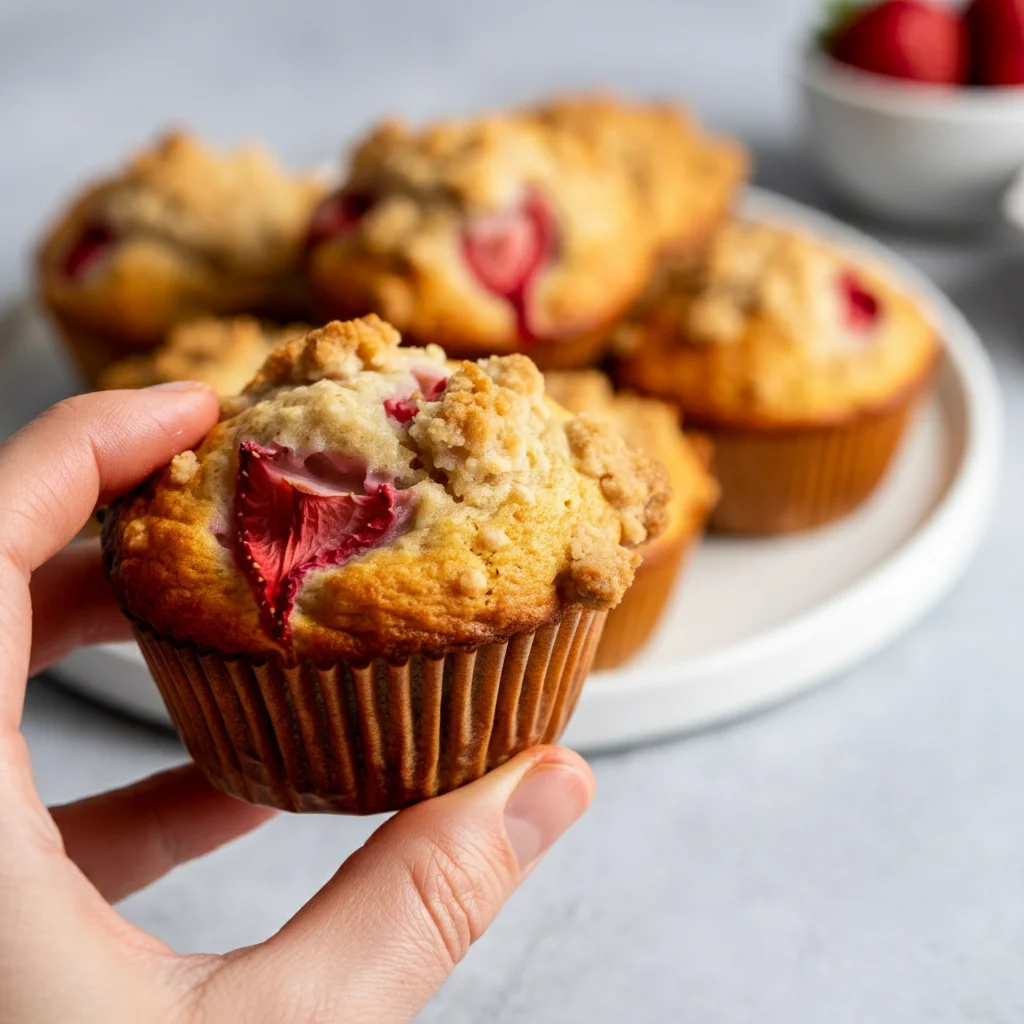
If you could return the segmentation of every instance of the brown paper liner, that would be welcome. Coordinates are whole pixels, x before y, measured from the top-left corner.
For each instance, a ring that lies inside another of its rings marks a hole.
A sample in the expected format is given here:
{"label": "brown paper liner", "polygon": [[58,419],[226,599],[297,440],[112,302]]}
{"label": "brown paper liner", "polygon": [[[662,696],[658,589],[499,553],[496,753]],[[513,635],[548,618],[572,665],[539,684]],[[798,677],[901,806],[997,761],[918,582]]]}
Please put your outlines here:
{"label": "brown paper liner", "polygon": [[647,641],[660,621],[677,577],[683,566],[694,539],[691,532],[682,532],[677,537],[658,541],[638,549],[644,560],[636,572],[634,580],[619,605],[609,612],[594,661],[594,670],[615,668],[629,660]]}
{"label": "brown paper liner", "polygon": [[710,524],[715,531],[742,534],[777,534],[815,528],[841,517],[866,500],[883,478],[899,445],[921,389],[915,389],[889,406],[841,423],[787,430],[725,429],[702,426],[715,445],[715,469],[721,488],[721,497],[712,514]]}
{"label": "brown paper liner", "polygon": [[395,810],[471,782],[528,747],[558,740],[574,709],[597,647],[606,613],[573,606],[556,622],[476,649],[457,649],[440,656],[416,655],[401,663],[379,659],[366,663],[341,662],[326,666],[204,651],[136,624],[135,635],[175,725],[192,758],[216,787],[240,799],[292,811],[368,814]]}

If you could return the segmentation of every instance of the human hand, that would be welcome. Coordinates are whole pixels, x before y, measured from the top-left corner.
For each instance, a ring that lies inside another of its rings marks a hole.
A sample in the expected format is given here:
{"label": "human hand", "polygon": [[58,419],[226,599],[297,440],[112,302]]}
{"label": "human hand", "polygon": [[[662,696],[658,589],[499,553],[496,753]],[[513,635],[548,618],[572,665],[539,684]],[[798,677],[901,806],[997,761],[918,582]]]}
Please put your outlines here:
{"label": "human hand", "polygon": [[19,730],[27,677],[83,644],[129,637],[101,568],[97,541],[70,543],[97,504],[135,485],[179,452],[197,443],[216,420],[217,404],[211,391],[195,384],[81,396],[54,407],[0,448],[0,922],[0,1005],[9,1024],[96,1022],[360,1022],[408,1021],[432,995],[550,844],[584,812],[592,796],[593,777],[579,756],[557,747],[535,748],[460,790],[409,808],[389,820],[278,933],[263,943],[226,954],[179,955],[120,916],[110,904],[261,823],[273,812],[236,801],[212,789],[193,765],[169,771],[117,791],[48,811],[35,789],[27,746]]}

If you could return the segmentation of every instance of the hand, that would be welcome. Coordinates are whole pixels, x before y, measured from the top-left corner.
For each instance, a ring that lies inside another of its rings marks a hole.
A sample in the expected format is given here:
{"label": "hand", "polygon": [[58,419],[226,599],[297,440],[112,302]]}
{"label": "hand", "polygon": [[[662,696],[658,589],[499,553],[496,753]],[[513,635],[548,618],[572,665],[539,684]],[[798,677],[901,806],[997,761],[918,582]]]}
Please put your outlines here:
{"label": "hand", "polygon": [[412,807],[392,818],[343,864],[332,880],[270,940],[226,955],[179,955],[130,924],[109,905],[176,867],[257,826],[273,813],[220,795],[190,766],[165,772],[133,786],[49,811],[35,790],[28,750],[19,729],[27,677],[84,643],[125,638],[129,634],[102,573],[96,542],[69,543],[97,504],[132,486],[203,436],[217,418],[214,394],[197,384],[81,396],[54,407],[0,448],[0,922],[0,1004],[7,1024],[99,1022],[378,1022],[409,1021],[490,923],[509,894],[558,836],[584,812],[592,796],[592,776],[581,758],[560,748],[535,748],[461,790]]}

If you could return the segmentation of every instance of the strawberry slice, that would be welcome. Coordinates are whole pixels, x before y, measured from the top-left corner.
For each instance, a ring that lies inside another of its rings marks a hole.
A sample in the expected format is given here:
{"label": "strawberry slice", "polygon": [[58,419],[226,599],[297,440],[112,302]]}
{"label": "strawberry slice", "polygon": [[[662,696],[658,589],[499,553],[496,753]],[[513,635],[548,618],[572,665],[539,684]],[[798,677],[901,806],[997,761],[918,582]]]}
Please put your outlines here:
{"label": "strawberry slice", "polygon": [[373,197],[363,194],[347,192],[340,190],[327,196],[317,207],[312,216],[307,237],[307,245],[311,247],[330,238],[345,234],[354,229],[373,204]]}
{"label": "strawberry slice", "polygon": [[522,340],[535,340],[536,336],[531,326],[528,306],[530,294],[554,248],[556,224],[550,205],[539,193],[530,190],[516,207],[476,217],[465,227],[462,238],[463,257],[484,289],[510,302],[515,313],[518,333]]}
{"label": "strawberry slice", "polygon": [[[410,371],[419,386],[420,401],[427,402],[436,401],[444,391],[447,384],[447,375],[431,367],[415,367]],[[414,399],[414,392],[396,394],[385,399],[383,403],[387,414],[401,424],[411,421],[419,411],[419,406]]]}
{"label": "strawberry slice", "polygon": [[844,303],[846,326],[853,331],[868,331],[877,324],[881,311],[880,303],[877,297],[867,289],[859,277],[851,270],[845,270],[839,277],[838,284]]}
{"label": "strawberry slice", "polygon": [[65,255],[61,265],[61,271],[64,276],[70,279],[78,278],[103,258],[116,241],[116,237],[109,227],[101,224],[92,224],[84,227],[73,245]]}
{"label": "strawberry slice", "polygon": [[391,484],[369,479],[363,466],[359,472],[354,462],[318,453],[303,460],[282,445],[264,446],[245,440],[240,446],[236,503],[238,560],[259,605],[266,629],[281,643],[290,642],[289,616],[303,578],[312,569],[342,564],[352,556],[385,543],[407,521],[410,503],[409,492],[396,490]]}

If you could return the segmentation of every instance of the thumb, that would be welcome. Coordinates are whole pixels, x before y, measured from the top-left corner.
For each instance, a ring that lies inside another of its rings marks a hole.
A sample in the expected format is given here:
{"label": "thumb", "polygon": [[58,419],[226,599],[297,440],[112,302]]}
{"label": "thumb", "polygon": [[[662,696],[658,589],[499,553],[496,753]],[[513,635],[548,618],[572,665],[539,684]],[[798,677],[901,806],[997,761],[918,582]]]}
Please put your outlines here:
{"label": "thumb", "polygon": [[[593,795],[593,775],[577,754],[557,747],[538,747],[517,756],[505,765],[461,789],[412,807],[391,818],[345,863],[331,881],[272,939],[242,955],[206,985],[204,996],[236,1012],[241,1004],[265,1015],[250,1018],[390,1022],[411,1021],[495,917],[512,891],[552,844],[588,807]],[[282,1011],[279,1017],[267,1009],[275,1003]],[[209,1019],[221,1019],[210,1005]]]}

